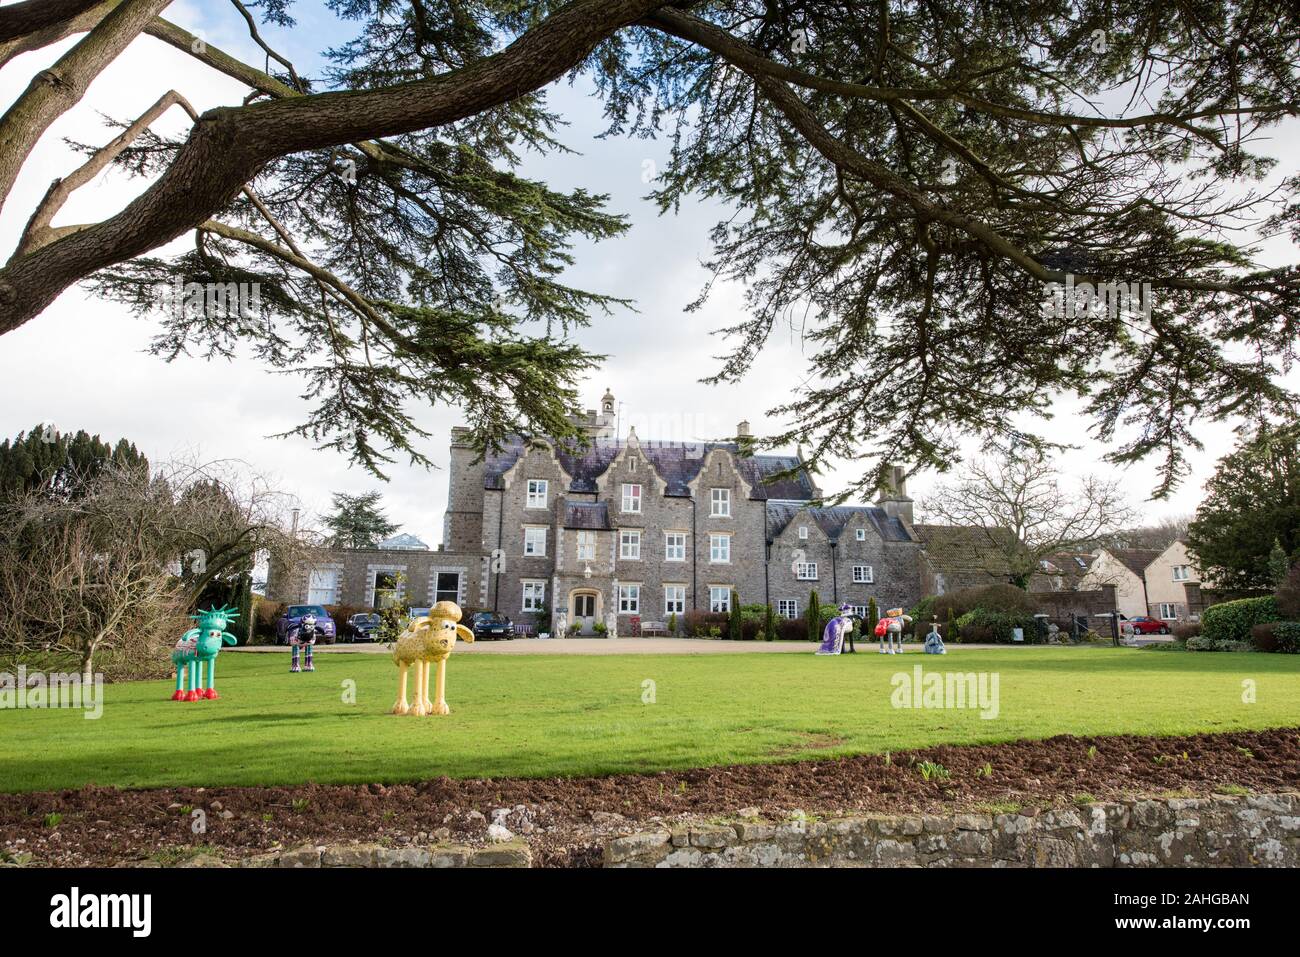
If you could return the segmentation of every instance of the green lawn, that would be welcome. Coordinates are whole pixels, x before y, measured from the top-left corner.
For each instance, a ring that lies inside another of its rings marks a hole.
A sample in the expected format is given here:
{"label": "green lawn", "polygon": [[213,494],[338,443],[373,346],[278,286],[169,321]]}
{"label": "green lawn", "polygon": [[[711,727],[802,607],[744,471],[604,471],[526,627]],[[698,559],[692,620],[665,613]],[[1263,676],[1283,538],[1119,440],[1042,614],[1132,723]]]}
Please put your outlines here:
{"label": "green lawn", "polygon": [[[97,721],[71,710],[0,710],[0,791],[77,787],[89,783],[124,786],[277,784],[416,780],[437,776],[547,776],[636,771],[897,750],[940,743],[985,743],[1058,734],[1173,734],[1300,725],[1300,656],[1160,652],[1102,648],[957,649],[942,659],[916,654],[897,659],[870,653],[836,659],[780,654],[689,656],[455,656],[449,667],[449,718],[391,717],[397,673],[385,655],[318,655],[316,674],[287,674],[288,655],[223,654],[219,666],[220,701],[172,703],[170,682],[141,682],[106,686],[103,714]],[[984,721],[975,710],[910,710],[891,706],[891,676],[920,664],[928,670],[995,671],[999,676],[1000,715]],[[1256,682],[1256,704],[1243,703],[1243,679]],[[654,681],[655,703],[643,703],[643,681]],[[342,700],[349,682],[355,682],[355,704]]]}

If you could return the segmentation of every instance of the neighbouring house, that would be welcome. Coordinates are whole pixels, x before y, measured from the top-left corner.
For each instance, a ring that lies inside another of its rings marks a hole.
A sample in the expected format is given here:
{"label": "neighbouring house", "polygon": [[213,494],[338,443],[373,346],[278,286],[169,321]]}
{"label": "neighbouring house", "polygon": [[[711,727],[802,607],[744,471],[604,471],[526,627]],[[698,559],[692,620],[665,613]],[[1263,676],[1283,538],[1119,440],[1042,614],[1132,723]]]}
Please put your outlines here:
{"label": "neighbouring house", "polygon": [[690,443],[641,440],[634,430],[619,438],[615,397],[607,392],[598,411],[574,412],[572,420],[587,435],[584,443],[514,438],[480,459],[465,429],[453,429],[443,543],[435,550],[395,547],[369,550],[323,549],[309,570],[272,570],[268,591],[275,600],[298,601],[313,593],[323,597],[332,588],[342,602],[370,605],[397,595],[419,606],[455,591],[462,606],[489,608],[520,619],[561,612],[585,634],[613,618],[620,634],[634,633],[638,621],[664,621],[691,611],[728,612],[734,593],[742,604],[771,604],[779,616],[801,618],[814,588],[823,603],[844,602],[864,609],[873,597],[880,608],[913,605],[922,595],[918,573],[919,540],[912,526],[912,504],[898,469],[892,486],[875,505],[819,507],[820,493],[799,456],[754,455],[747,422],[738,424],[736,441]]}
{"label": "neighbouring house", "polygon": [[1011,582],[1013,576],[1005,556],[1006,548],[998,546],[1011,538],[1012,533],[1007,529],[918,523],[913,527],[921,543],[920,570],[922,593],[926,595],[942,595],[964,589]]}
{"label": "neighbouring house", "polygon": [[1146,569],[1160,553],[1153,549],[1100,548],[1087,571],[1080,580],[1080,588],[1085,590],[1102,589],[1109,585],[1114,587],[1116,609],[1123,615],[1130,618],[1147,615],[1149,605],[1146,580]]}
{"label": "neighbouring house", "polygon": [[1186,540],[1178,539],[1171,543],[1152,560],[1145,569],[1148,615],[1167,621],[1197,620],[1207,603],[1203,600],[1201,574],[1188,550]]}

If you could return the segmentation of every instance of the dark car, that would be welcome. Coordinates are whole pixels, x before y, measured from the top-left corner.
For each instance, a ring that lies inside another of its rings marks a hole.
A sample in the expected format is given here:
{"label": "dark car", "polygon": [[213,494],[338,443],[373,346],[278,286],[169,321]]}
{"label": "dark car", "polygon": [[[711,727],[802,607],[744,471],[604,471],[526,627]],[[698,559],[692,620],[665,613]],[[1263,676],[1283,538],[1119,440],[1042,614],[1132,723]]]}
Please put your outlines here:
{"label": "dark car", "polygon": [[515,635],[514,625],[509,618],[494,612],[479,612],[472,616],[470,626],[476,640],[514,639]]}
{"label": "dark car", "polygon": [[374,641],[377,637],[377,632],[381,622],[380,614],[371,612],[372,613],[358,613],[351,616],[347,621],[346,632],[352,642],[365,641]]}
{"label": "dark car", "polygon": [[315,618],[315,629],[318,642],[331,644],[335,642],[337,634],[336,624],[322,605],[303,604],[301,605],[290,605],[283,616],[276,621],[276,644],[282,645],[287,644],[300,625],[302,619],[310,616]]}
{"label": "dark car", "polygon": [[1138,616],[1126,619],[1126,624],[1130,626],[1135,634],[1158,634],[1165,635],[1170,633],[1170,626],[1168,622],[1146,616]]}

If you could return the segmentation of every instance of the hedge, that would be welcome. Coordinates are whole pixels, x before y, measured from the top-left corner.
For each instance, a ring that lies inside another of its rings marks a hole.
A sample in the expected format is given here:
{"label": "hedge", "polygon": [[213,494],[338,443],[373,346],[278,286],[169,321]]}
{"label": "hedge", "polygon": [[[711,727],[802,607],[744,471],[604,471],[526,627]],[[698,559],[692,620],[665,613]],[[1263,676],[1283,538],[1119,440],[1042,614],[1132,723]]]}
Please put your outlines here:
{"label": "hedge", "polygon": [[1280,617],[1276,599],[1272,596],[1250,598],[1216,604],[1206,609],[1201,618],[1201,637],[1213,642],[1230,641],[1251,642],[1253,626],[1278,621]]}
{"label": "hedge", "polygon": [[1267,623],[1256,625],[1252,630],[1252,641],[1258,651],[1294,654],[1300,653],[1300,622],[1289,621]]}
{"label": "hedge", "polygon": [[1021,628],[1024,641],[1032,641],[1036,633],[1036,621],[1033,615],[1021,612],[1007,612],[978,608],[968,612],[957,619],[956,623],[961,643],[1014,643],[1014,628]]}

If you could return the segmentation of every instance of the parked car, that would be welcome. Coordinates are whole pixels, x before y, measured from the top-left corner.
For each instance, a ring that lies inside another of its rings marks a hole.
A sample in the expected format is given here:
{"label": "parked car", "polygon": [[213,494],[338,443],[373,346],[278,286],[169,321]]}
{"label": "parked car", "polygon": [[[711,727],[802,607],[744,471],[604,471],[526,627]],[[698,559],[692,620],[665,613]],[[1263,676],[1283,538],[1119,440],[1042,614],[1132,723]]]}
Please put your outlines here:
{"label": "parked car", "polygon": [[378,613],[371,612],[354,614],[348,619],[346,632],[352,642],[367,641],[373,641],[377,639],[377,632],[382,619]]}
{"label": "parked car", "polygon": [[509,618],[494,612],[479,612],[472,616],[470,626],[476,640],[495,640],[504,639],[509,640],[515,638],[515,627]]}
{"label": "parked car", "polygon": [[337,637],[337,629],[335,623],[323,606],[317,605],[289,605],[285,612],[276,623],[276,645],[286,645],[303,619],[310,616],[315,618],[315,630],[317,634],[317,641],[327,644],[333,644]]}
{"label": "parked car", "polygon": [[1125,620],[1126,624],[1130,625],[1135,634],[1155,634],[1166,635],[1170,633],[1171,627],[1169,622],[1147,616],[1136,616]]}

